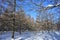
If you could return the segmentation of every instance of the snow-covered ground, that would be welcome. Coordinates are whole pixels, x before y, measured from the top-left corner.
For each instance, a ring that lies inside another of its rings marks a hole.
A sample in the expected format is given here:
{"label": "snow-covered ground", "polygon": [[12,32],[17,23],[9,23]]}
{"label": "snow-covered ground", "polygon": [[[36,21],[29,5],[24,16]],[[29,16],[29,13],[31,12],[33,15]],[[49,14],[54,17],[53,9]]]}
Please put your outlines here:
{"label": "snow-covered ground", "polygon": [[[22,32],[22,34],[20,34],[17,32],[15,32],[15,38],[13,39],[18,40],[60,40],[60,31],[52,31],[54,32],[50,31],[51,32],[46,31],[42,32],[43,31],[37,32],[33,32],[25,31],[27,32]],[[12,36],[11,32],[7,32],[7,33],[0,34],[0,40],[12,40],[11,37]]]}

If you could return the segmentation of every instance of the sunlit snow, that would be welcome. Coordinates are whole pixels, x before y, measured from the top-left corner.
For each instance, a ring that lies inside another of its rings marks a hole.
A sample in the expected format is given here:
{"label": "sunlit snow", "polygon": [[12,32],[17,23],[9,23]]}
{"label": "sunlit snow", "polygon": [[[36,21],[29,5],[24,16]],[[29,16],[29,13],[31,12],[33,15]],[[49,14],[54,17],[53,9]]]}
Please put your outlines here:
{"label": "sunlit snow", "polygon": [[46,7],[50,7],[55,5],[50,4]]}
{"label": "sunlit snow", "polygon": [[[43,31],[37,32],[32,32],[28,31],[26,32],[22,32],[22,34],[18,33],[20,32],[15,32],[14,39],[15,40],[60,40],[60,31],[53,31],[47,32],[49,31],[45,31],[41,32]],[[7,32],[9,33],[4,33],[1,35],[0,33],[0,40],[12,40],[11,37],[12,36],[11,32]]]}

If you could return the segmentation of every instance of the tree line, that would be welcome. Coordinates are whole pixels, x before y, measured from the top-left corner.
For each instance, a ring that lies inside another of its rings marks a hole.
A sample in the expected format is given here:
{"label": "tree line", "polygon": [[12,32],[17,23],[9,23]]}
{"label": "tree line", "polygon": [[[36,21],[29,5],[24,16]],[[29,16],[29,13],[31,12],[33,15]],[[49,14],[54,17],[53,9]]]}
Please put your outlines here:
{"label": "tree line", "polygon": [[[48,30],[49,31],[49,30],[60,30],[60,16],[58,16],[59,18],[57,20],[53,20],[56,19],[55,17],[55,14],[59,13],[59,15],[60,15],[60,11],[59,10],[60,10],[60,6],[58,5],[58,7],[56,6],[58,10],[59,9],[58,12],[54,14],[55,13],[49,12],[49,9],[55,8],[55,6],[52,7],[44,7],[44,6],[42,6],[43,3],[46,2],[42,0],[38,5],[37,3],[33,2],[33,0],[30,0],[30,3],[34,4],[36,8],[30,8],[34,10],[37,12],[37,17],[36,17],[36,20],[35,21],[33,17],[31,17],[30,15],[26,15],[26,13],[24,12],[25,10],[20,8],[24,8],[22,7],[23,5],[22,3],[24,3],[24,1],[18,0],[18,1],[22,4],[21,6],[19,4],[16,3],[17,0],[16,0],[15,1],[13,0],[12,2],[11,0],[6,0],[1,2],[1,5],[0,5],[0,31],[12,31],[14,29],[14,31],[25,31],[25,30],[30,30],[30,31],[33,30],[34,31],[34,30],[40,31],[40,30]],[[55,0],[55,1],[51,1],[54,2],[54,5],[57,5],[58,2],[59,0],[57,1]],[[7,7],[5,7],[6,4],[8,4],[8,6]],[[3,6],[2,4],[4,4]],[[18,11],[17,9],[19,9]],[[13,28],[13,26],[15,27]],[[14,22],[14,25],[13,25]],[[21,3],[21,2],[23,2]],[[13,16],[15,16],[13,17]],[[15,19],[13,20],[13,19]],[[56,3],[56,4],[55,4]],[[37,7],[36,6],[37,6]],[[17,11],[16,10],[17,10]],[[56,17],[57,17],[57,16]]]}
{"label": "tree line", "polygon": [[34,20],[30,15],[26,15],[22,9],[21,11],[17,12],[15,13],[17,14],[9,13],[4,13],[1,15],[0,16],[0,31],[12,31],[13,21],[13,15],[15,15],[15,21],[14,30],[17,31],[18,31],[31,30],[33,30],[34,26]]}
{"label": "tree line", "polygon": [[[53,15],[51,14],[48,15],[48,17],[44,14],[45,16],[42,15],[40,14],[40,15],[38,14],[36,20],[34,20],[34,18],[29,15],[25,14],[25,12],[23,10],[20,10],[19,12],[17,12],[14,14],[13,13],[4,13],[2,15],[0,15],[0,31],[12,31],[13,25],[12,24],[13,24],[13,15],[15,15],[15,25],[14,25],[14,31],[25,31],[25,30],[29,30],[29,31],[41,31],[41,30],[48,30],[49,31],[49,30],[60,30],[60,17],[56,23],[54,22],[54,20],[53,20]],[[41,17],[40,16],[41,15]],[[49,17],[49,18],[48,18]]]}

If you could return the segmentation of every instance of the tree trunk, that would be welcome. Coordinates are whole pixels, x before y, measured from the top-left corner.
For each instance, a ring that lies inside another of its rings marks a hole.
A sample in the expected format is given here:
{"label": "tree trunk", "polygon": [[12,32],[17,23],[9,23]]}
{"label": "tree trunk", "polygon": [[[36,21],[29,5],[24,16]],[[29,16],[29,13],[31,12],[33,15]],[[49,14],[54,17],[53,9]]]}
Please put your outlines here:
{"label": "tree trunk", "polygon": [[16,6],[16,0],[14,0],[14,6],[13,17],[13,23],[12,34],[12,40],[14,40],[14,36],[15,28],[14,30],[15,22],[15,13],[14,15]]}

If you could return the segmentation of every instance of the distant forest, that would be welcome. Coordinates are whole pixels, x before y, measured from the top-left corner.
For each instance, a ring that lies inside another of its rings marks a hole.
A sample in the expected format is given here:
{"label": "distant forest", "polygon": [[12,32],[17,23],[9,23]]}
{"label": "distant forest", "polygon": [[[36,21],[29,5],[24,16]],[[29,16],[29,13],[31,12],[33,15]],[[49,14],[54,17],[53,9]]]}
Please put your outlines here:
{"label": "distant forest", "polygon": [[[22,5],[24,5],[22,3],[24,3],[24,0],[17,0],[19,1],[16,0],[2,0],[4,1],[1,0],[0,3],[0,31],[20,31],[18,32],[27,31],[25,30],[30,31],[43,31],[48,30],[49,31],[60,30],[60,16],[55,16],[56,14],[60,15],[60,4],[58,5],[57,6],[58,1],[51,1],[57,4],[54,5],[56,6],[49,7],[45,7],[41,5],[46,1],[42,1],[42,0],[41,1],[39,5],[31,0],[30,1],[30,3],[34,4],[36,7],[37,5],[36,9],[35,8],[31,8],[31,12],[33,10],[35,10],[36,13],[37,11],[36,15],[37,14],[36,20],[32,17],[30,16],[32,15],[26,14],[25,10],[24,10]],[[54,8],[58,9],[52,12],[53,7]],[[58,13],[53,13],[56,11]],[[21,3],[19,4],[18,2],[19,2]],[[29,6],[28,5],[28,7],[29,7]],[[59,18],[56,18],[57,17]]]}

